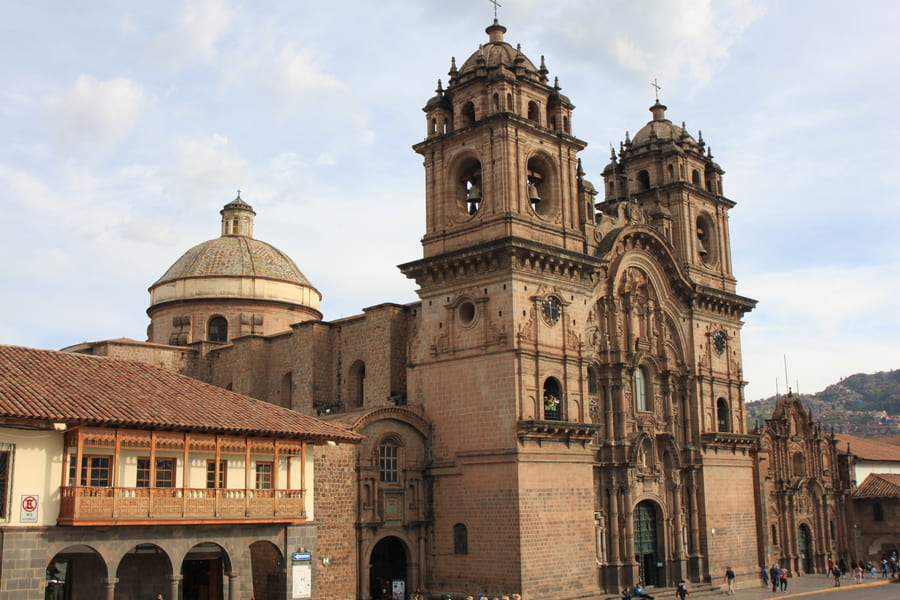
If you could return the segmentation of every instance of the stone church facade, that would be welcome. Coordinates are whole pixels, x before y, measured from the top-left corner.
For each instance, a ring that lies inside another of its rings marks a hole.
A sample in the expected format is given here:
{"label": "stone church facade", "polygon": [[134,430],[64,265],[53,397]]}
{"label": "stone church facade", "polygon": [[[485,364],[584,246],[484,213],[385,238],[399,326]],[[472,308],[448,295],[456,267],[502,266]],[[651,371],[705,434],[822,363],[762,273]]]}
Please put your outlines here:
{"label": "stone church facade", "polygon": [[[425,105],[426,137],[413,148],[424,160],[426,218],[422,258],[399,266],[418,286],[419,301],[407,305],[381,304],[337,321],[321,321],[320,295],[288,256],[251,236],[255,211],[239,197],[223,208],[221,237],[193,247],[151,287],[149,341],[111,340],[70,350],[145,360],[250,396],[326,419],[367,437],[362,444],[316,455],[315,598],[379,598],[397,580],[431,595],[521,594],[528,599],[595,598],[635,583],[669,587],[681,580],[710,581],[731,566],[749,582],[777,547],[764,524],[765,498],[779,482],[764,478],[758,458],[788,462],[745,423],[740,335],[743,318],[756,302],[738,294],[731,259],[727,213],[735,203],[723,195],[722,172],[704,141],[666,119],[666,107],[656,101],[648,123],[623,141],[602,172],[600,190],[587,180],[577,155],[587,144],[574,136],[573,104],[550,79],[542,56],[539,66],[503,39],[507,29],[495,22],[485,30],[489,39],[459,67],[453,59],[448,80]],[[826,482],[805,482],[814,535],[826,535],[839,507]]]}

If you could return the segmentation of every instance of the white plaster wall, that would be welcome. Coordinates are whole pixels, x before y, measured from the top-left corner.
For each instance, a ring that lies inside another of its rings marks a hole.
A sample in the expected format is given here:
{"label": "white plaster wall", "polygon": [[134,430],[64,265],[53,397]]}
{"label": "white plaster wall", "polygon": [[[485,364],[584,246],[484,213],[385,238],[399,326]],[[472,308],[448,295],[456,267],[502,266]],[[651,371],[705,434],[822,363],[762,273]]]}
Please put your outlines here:
{"label": "white plaster wall", "polygon": [[[11,483],[9,511],[9,519],[0,523],[12,525],[33,526],[54,526],[59,515],[63,452],[63,432],[48,430],[29,430],[0,427],[0,443],[12,448],[13,453],[10,477]],[[39,498],[37,523],[20,523],[22,495],[35,495]]]}

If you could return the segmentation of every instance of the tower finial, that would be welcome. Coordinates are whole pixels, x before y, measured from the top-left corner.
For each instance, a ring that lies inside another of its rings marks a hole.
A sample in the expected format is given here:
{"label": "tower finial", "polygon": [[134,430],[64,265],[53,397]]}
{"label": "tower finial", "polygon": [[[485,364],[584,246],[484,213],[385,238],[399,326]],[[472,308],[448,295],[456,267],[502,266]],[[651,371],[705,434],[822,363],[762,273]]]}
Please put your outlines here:
{"label": "tower finial", "polygon": [[658,85],[656,77],[651,84],[651,86],[655,88],[655,100],[658,104],[659,102],[659,91],[662,87]]}
{"label": "tower finial", "polygon": [[503,6],[496,0],[488,0],[490,3],[494,5],[493,7],[493,11],[494,23],[496,24],[498,23],[497,18],[498,20],[498,16],[497,9]]}

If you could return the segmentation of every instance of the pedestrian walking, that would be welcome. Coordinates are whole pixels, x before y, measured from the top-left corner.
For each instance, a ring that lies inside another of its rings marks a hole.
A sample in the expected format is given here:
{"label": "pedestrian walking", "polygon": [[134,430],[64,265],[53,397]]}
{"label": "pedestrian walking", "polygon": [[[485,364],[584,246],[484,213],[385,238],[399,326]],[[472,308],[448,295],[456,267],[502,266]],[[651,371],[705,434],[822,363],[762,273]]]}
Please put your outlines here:
{"label": "pedestrian walking", "polygon": [[834,587],[840,587],[840,580],[842,573],[838,566],[832,566],[831,570],[831,574],[834,579]]}
{"label": "pedestrian walking", "polygon": [[857,564],[853,570],[855,580],[857,584],[861,584],[863,579],[863,570],[861,565]]}
{"label": "pedestrian walking", "polygon": [[788,587],[788,569],[783,567],[782,566],[780,574],[780,587],[781,591],[787,591]]}
{"label": "pedestrian walking", "polygon": [[733,570],[730,566],[727,566],[725,571],[724,580],[727,585],[727,595],[734,595],[734,586],[735,574]]}
{"label": "pedestrian walking", "polygon": [[676,589],[676,594],[680,600],[685,600],[686,595],[690,594],[686,587],[685,580],[681,579]]}
{"label": "pedestrian walking", "polygon": [[778,590],[780,580],[780,576],[781,572],[777,564],[773,564],[770,569],[769,573],[772,584],[772,590],[775,594]]}

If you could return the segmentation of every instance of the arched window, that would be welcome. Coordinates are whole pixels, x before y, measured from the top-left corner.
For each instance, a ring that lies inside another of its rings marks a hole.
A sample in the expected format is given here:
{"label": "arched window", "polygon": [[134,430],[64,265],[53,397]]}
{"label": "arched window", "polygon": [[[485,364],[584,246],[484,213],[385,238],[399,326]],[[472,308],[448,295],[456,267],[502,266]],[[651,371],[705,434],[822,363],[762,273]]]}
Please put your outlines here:
{"label": "arched window", "polygon": [[385,483],[397,483],[399,479],[399,447],[394,443],[389,441],[382,443],[379,447],[379,481]]}
{"label": "arched window", "polygon": [[873,506],[873,521],[880,522],[885,520],[884,515],[884,511],[882,506],[880,502],[876,502]]}
{"label": "arched window", "polygon": [[771,527],[771,536],[773,546],[778,544],[778,538],[776,525],[772,524]]}
{"label": "arched window", "polygon": [[647,376],[645,368],[641,366],[635,369],[634,381],[635,385],[634,394],[635,392],[635,406],[638,411],[645,411],[649,410],[649,407],[647,399]]}
{"label": "arched window", "polygon": [[467,529],[466,524],[458,523],[454,525],[453,539],[454,541],[454,554],[463,555],[468,554]]}
{"label": "arched window", "polygon": [[539,114],[539,109],[537,103],[531,100],[528,104],[528,113],[527,118],[535,122],[539,123],[540,119]]}
{"label": "arched window", "polygon": [[669,179],[669,181],[674,181],[675,177],[674,166],[670,164],[667,168],[668,175]]}
{"label": "arched window", "polygon": [[507,103],[506,108],[508,111],[512,111],[513,107],[513,97],[511,93],[507,93]]}
{"label": "arched window", "polygon": [[718,432],[731,432],[730,419],[730,413],[727,401],[723,398],[719,398],[717,401],[717,416]]}
{"label": "arched window", "polygon": [[595,366],[590,366],[588,369],[588,393],[591,395],[597,395],[599,391],[600,384],[599,379],[599,374]]}
{"label": "arched window", "polygon": [[550,377],[544,382],[543,393],[544,420],[561,420],[562,416],[561,414],[562,400],[561,387],[559,382],[556,378]]}
{"label": "arched window", "polygon": [[464,104],[461,111],[462,115],[462,126],[467,126],[475,123],[476,118],[474,105],[471,101]]}
{"label": "arched window", "polygon": [[567,134],[571,134],[570,124],[569,119],[566,115],[563,118],[563,128],[565,133]]}
{"label": "arched window", "polygon": [[431,124],[430,133],[435,134],[433,133],[437,133],[437,119],[433,118],[432,117]]}
{"label": "arched window", "polygon": [[500,110],[500,99],[499,94],[494,93],[493,98],[493,109],[495,112]]}
{"label": "arched window", "polygon": [[692,172],[692,184],[698,186],[702,185],[701,184],[701,178],[700,174],[698,170],[694,169]]}
{"label": "arched window", "polygon": [[349,407],[363,407],[365,399],[365,362],[358,360],[351,365],[348,376],[348,395],[347,402]]}
{"label": "arched window", "polygon": [[288,408],[292,408],[292,372],[287,372],[283,377],[281,387],[281,406]]}
{"label": "arched window", "polygon": [[220,317],[215,317],[210,320],[208,326],[208,340],[212,342],[227,342],[228,338],[228,325],[226,319],[219,316]]}
{"label": "arched window", "polygon": [[793,473],[795,477],[802,477],[806,476],[806,467],[804,454],[800,451],[796,451],[793,456]]}
{"label": "arched window", "polygon": [[650,179],[649,172],[645,170],[638,171],[637,178],[638,184],[641,191],[650,189]]}

